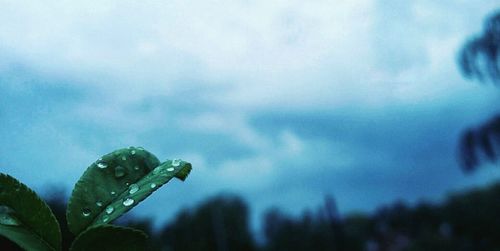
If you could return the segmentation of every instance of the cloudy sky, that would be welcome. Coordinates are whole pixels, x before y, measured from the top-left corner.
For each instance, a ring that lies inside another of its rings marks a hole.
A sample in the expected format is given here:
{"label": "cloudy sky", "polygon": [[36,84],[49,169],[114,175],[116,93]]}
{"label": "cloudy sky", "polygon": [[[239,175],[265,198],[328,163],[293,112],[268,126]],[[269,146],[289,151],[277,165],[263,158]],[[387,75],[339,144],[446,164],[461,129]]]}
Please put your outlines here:
{"label": "cloudy sky", "polygon": [[412,203],[422,199],[435,200],[463,188],[487,184],[500,179],[500,172],[490,167],[467,177],[459,170],[455,155],[457,139],[463,129],[479,123],[498,111],[500,92],[493,87],[464,80],[455,66],[457,52],[466,39],[481,31],[484,17],[498,6],[497,0],[424,0],[408,1],[392,0],[242,1],[47,1],[41,2],[0,0],[0,141],[3,147],[0,157],[0,171],[11,174],[42,193],[48,185],[59,185],[71,189],[85,168],[102,155],[120,147],[143,146],[163,159],[180,157],[193,163],[194,171],[185,183],[175,181],[153,195],[133,211],[137,214],[167,220],[182,207],[192,206],[209,196],[224,192],[239,193],[250,204],[255,222],[266,207],[277,206],[292,214],[320,205],[326,193],[334,195],[342,212],[369,211],[384,203],[402,200]]}

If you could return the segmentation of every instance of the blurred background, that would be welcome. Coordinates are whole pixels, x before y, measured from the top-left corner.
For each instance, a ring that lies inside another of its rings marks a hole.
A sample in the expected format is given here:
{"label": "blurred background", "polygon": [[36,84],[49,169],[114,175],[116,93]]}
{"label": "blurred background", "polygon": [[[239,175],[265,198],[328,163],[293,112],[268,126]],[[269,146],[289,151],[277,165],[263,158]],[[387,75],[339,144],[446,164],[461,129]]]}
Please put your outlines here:
{"label": "blurred background", "polygon": [[[172,181],[119,220],[119,224],[137,226],[150,234],[151,250],[499,250],[500,172],[497,159],[500,155],[500,6],[496,0],[458,1],[341,0],[299,1],[57,1],[34,2],[0,0],[0,144],[0,172],[7,173],[27,184],[49,201],[60,220],[64,221],[65,203],[75,183],[86,168],[102,155],[122,147],[141,146],[158,156],[160,160],[180,158],[193,163],[193,170],[186,182]],[[17,250],[13,243],[0,238],[7,250]],[[64,229],[66,246],[73,237]]]}

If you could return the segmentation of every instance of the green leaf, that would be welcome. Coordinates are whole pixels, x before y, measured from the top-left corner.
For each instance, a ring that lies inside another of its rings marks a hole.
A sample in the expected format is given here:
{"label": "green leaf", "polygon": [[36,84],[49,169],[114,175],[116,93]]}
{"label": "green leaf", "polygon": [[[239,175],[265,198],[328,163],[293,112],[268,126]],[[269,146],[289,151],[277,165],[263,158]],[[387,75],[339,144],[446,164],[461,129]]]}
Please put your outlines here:
{"label": "green leaf", "polygon": [[118,250],[123,251],[132,251],[145,250],[147,236],[144,232],[130,228],[108,225],[99,225],[101,226],[90,227],[79,235],[72,244],[70,251],[92,251],[96,250],[103,251],[114,251]]}
{"label": "green leaf", "polygon": [[6,174],[0,173],[0,234],[6,237],[16,243],[21,247],[27,250],[61,250],[61,234],[58,222],[47,204],[36,195],[36,193],[16,179]]}
{"label": "green leaf", "polygon": [[77,235],[88,227],[109,223],[131,209],[164,184],[174,177],[184,180],[188,175],[191,169],[191,164],[180,160],[168,160],[160,164],[156,157],[142,148],[131,147],[118,150],[104,156],[89,166],[75,186],[71,195],[67,210],[67,220],[70,231]]}

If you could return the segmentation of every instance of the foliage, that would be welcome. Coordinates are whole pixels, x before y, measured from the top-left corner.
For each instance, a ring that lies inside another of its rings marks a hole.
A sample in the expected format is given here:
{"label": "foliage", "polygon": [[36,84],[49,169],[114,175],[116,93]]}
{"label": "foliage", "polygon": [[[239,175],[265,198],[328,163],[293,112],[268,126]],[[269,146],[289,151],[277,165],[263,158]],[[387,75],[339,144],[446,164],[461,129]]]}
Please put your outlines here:
{"label": "foliage", "polygon": [[210,199],[203,203],[195,210],[184,210],[176,217],[174,222],[162,230],[161,235],[163,242],[168,244],[169,250],[198,251],[196,250],[213,251],[224,250],[255,251],[255,246],[249,229],[248,218],[248,212],[247,205],[239,198],[232,196],[221,196]]}
{"label": "foliage", "polygon": [[496,162],[500,156],[500,113],[488,121],[476,128],[468,128],[462,135],[459,146],[460,146],[460,153],[462,165],[465,171],[471,171],[480,165],[482,158],[492,162]]}
{"label": "foliage", "polygon": [[[500,221],[497,216],[500,206],[500,182],[487,188],[452,194],[438,205],[422,202],[411,206],[401,202],[397,202],[383,207],[371,214],[353,213],[343,216],[338,215],[331,217],[331,207],[326,203],[313,210],[308,210],[298,216],[291,216],[273,208],[263,215],[261,232],[251,232],[249,222],[249,210],[245,202],[237,196],[219,196],[210,198],[195,207],[182,209],[172,222],[166,224],[157,231],[153,231],[152,219],[130,218],[120,223],[124,226],[140,229],[149,235],[148,250],[154,251],[167,250],[187,251],[192,250],[227,250],[270,251],[287,250],[291,251],[312,250],[354,251],[361,250],[498,250],[500,243],[498,236],[500,229]],[[58,208],[65,199],[49,199],[50,208]],[[70,243],[72,237],[63,232],[63,243]],[[57,218],[64,217],[64,211],[54,210]],[[0,238],[0,248],[8,244]],[[4,250],[19,250],[7,246]],[[221,212],[221,217],[212,212]]]}
{"label": "foliage", "polygon": [[476,78],[481,81],[491,81],[495,84],[500,84],[500,67],[499,63],[500,51],[500,11],[497,11],[487,19],[484,24],[483,33],[479,36],[473,38],[466,43],[459,56],[459,65],[461,70],[466,77],[472,78]]}
{"label": "foliage", "polygon": [[27,250],[60,250],[61,235],[58,224],[50,209],[32,190],[9,175],[4,174],[0,174],[0,234],[14,241]]}
{"label": "foliage", "polygon": [[275,210],[271,210],[264,216],[263,227],[266,239],[262,250],[269,251],[288,250],[292,251],[313,250],[319,251],[324,250],[436,250],[497,250],[500,246],[498,235],[500,228],[500,221],[497,216],[500,205],[500,183],[486,189],[469,191],[470,192],[453,194],[439,205],[422,202],[412,207],[400,202],[380,208],[373,214],[369,215],[358,213],[341,217],[335,228],[329,227],[332,219],[325,216],[324,207],[320,207],[316,212],[306,212],[299,217],[292,217]]}
{"label": "foliage", "polygon": [[[109,225],[108,224],[128,211],[174,177],[182,180],[186,179],[191,170],[191,164],[177,159],[160,163],[156,157],[142,148],[131,147],[117,150],[100,158],[94,163],[90,165],[76,184],[69,201],[66,214],[68,229],[63,228],[64,232],[70,231],[77,237],[69,250],[141,250],[145,249],[146,235],[141,231],[130,228]],[[8,175],[0,173],[0,234],[27,250],[61,250],[61,231],[55,216],[47,204],[25,185]],[[61,219],[61,203],[57,203],[55,208],[59,213],[57,218]],[[64,242],[66,248],[69,245]]]}
{"label": "foliage", "polygon": [[[485,20],[483,32],[480,36],[475,37],[466,43],[460,53],[459,60],[459,66],[463,74],[469,78],[476,78],[482,82],[492,82],[493,84],[500,85],[500,9]],[[493,162],[497,161],[500,154],[500,113],[482,125],[475,128],[469,128],[462,134],[459,145],[459,152],[462,166],[464,171],[473,171],[482,163],[481,159],[486,159]]]}

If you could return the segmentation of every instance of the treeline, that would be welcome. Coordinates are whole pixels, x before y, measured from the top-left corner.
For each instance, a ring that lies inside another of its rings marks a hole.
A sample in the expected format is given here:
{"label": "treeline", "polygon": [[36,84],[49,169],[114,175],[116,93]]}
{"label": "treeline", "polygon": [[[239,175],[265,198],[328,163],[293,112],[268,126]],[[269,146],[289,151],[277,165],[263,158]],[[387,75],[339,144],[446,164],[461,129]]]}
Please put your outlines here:
{"label": "treeline", "polygon": [[[291,217],[276,209],[269,210],[262,218],[261,240],[257,241],[250,230],[248,205],[238,196],[221,195],[207,200],[194,208],[181,210],[171,223],[167,224],[158,231],[153,231],[152,219],[127,218],[120,223],[141,229],[149,234],[150,238],[148,250],[203,251],[274,251],[371,250],[500,250],[500,187],[500,183],[484,189],[478,189],[464,193],[451,195],[441,204],[422,203],[411,207],[403,203],[397,203],[382,208],[371,214],[352,214],[342,217],[337,213],[335,202],[332,197],[326,197],[324,204],[314,210],[305,212],[299,217]],[[48,202],[62,225],[65,250],[74,238],[65,227],[63,198],[52,197]],[[0,239],[1,250],[20,250],[7,240]]]}

